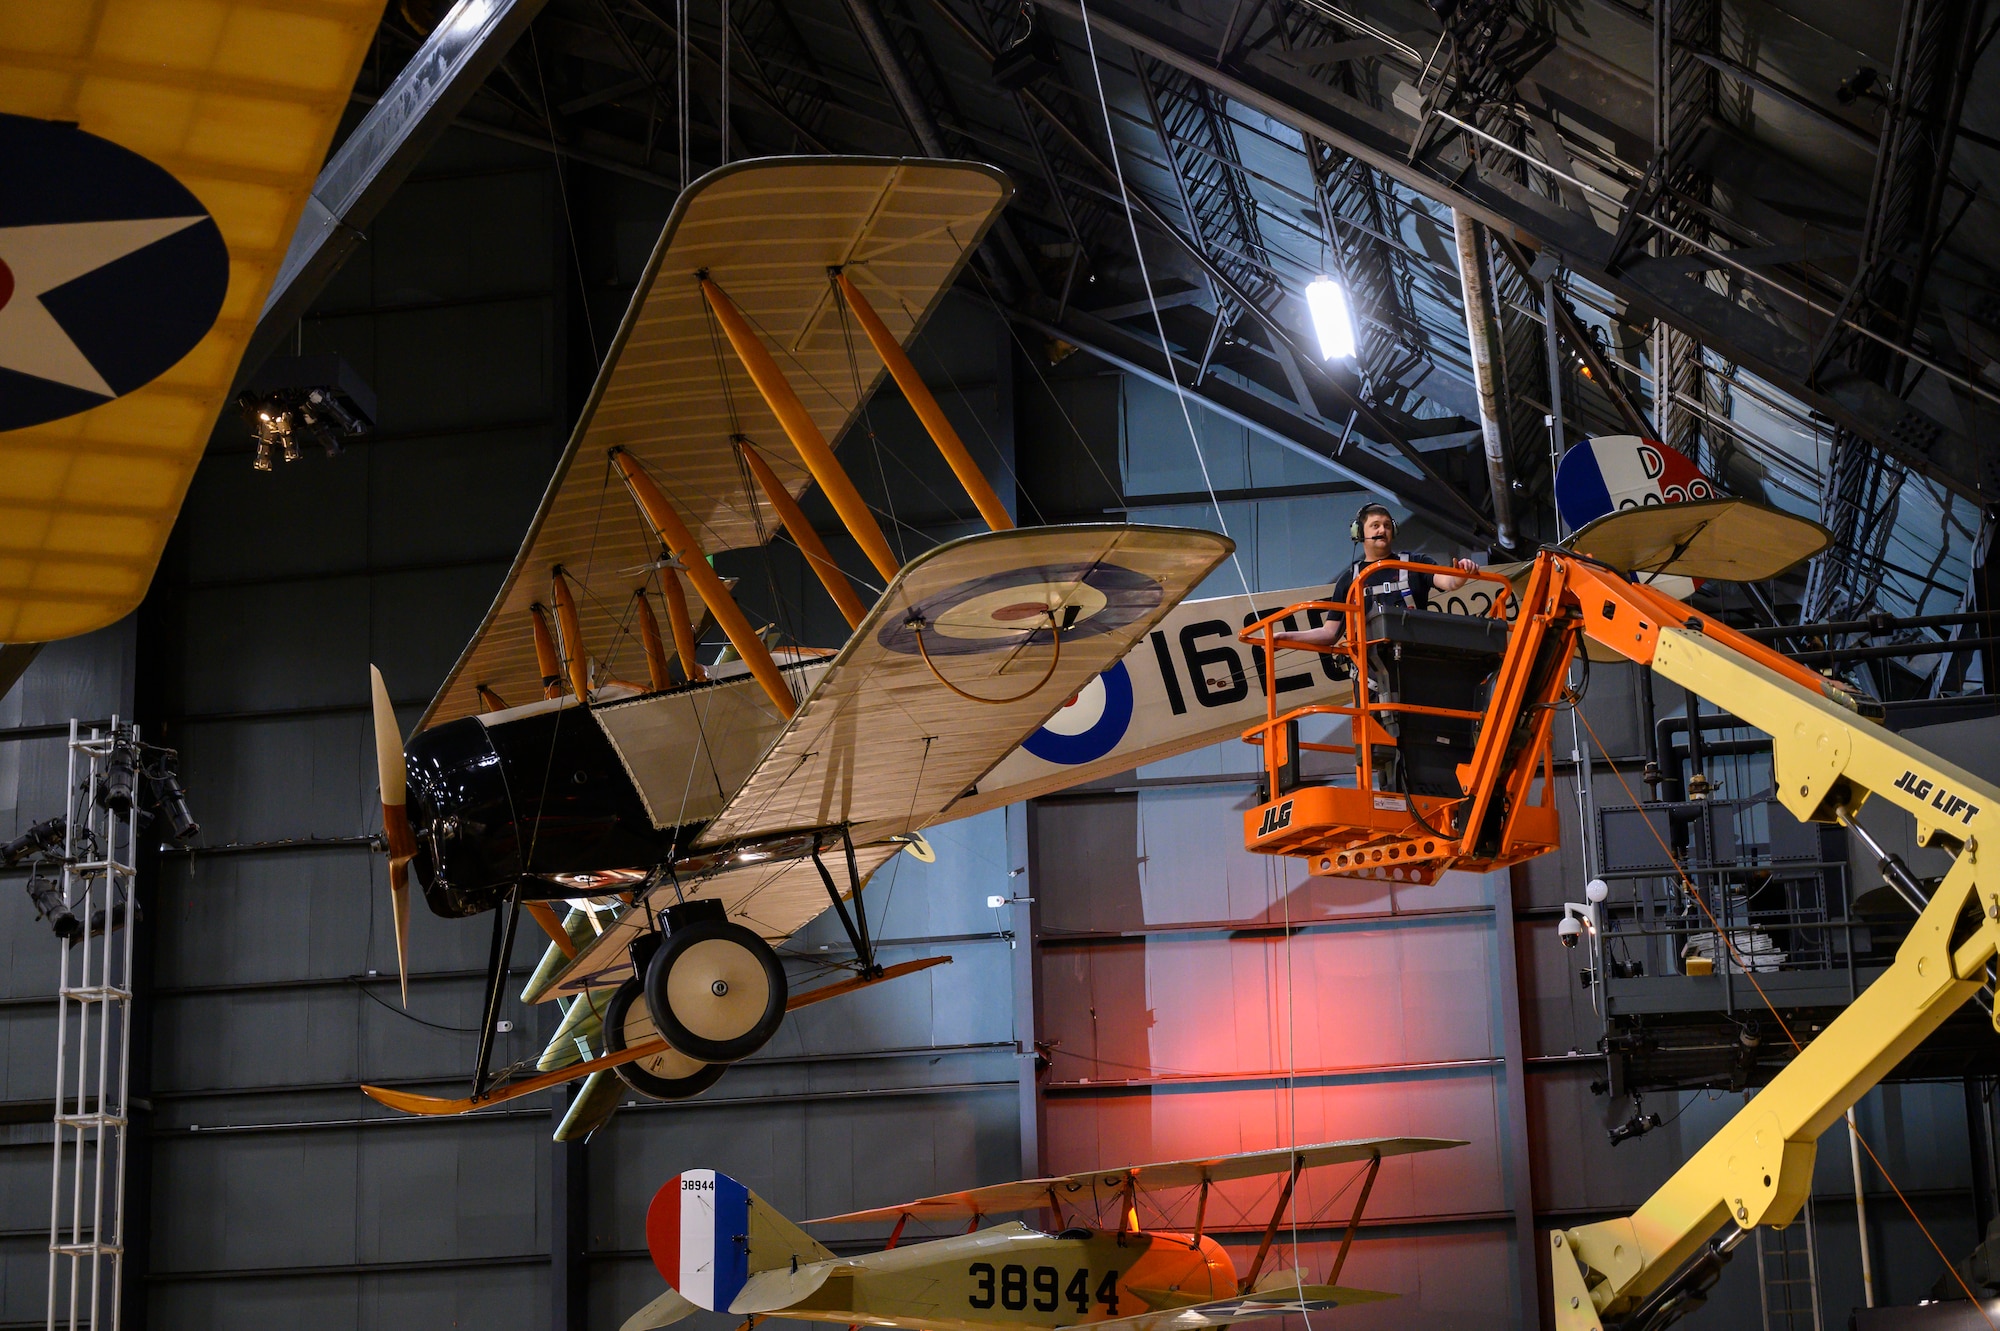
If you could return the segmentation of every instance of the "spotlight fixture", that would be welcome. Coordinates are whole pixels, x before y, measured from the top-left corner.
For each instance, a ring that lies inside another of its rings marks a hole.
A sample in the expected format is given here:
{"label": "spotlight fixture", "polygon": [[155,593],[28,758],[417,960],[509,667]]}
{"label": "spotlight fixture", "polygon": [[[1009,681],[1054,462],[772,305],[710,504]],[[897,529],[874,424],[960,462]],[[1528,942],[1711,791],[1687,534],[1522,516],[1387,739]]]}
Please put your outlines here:
{"label": "spotlight fixture", "polygon": [[996,54],[992,62],[992,78],[998,86],[1009,91],[1018,91],[1045,73],[1059,72],[1061,68],[1060,56],[1056,41],[1046,22],[1041,20],[1031,0],[1024,0],[1020,8],[1022,29],[1017,36]]}
{"label": "spotlight fixture", "polygon": [[1876,89],[1881,76],[1876,68],[1864,65],[1839,83],[1835,93],[1836,100],[1843,106],[1850,105],[1863,97],[1873,94],[1874,100],[1880,101],[1884,100]]}
{"label": "spotlight fixture", "polygon": [[96,804],[118,816],[128,818],[133,810],[135,787],[141,762],[130,726],[121,726],[114,732],[112,750],[106,767],[104,779],[95,792]]}
{"label": "spotlight fixture", "polygon": [[187,844],[200,834],[200,826],[190,809],[185,788],[176,770],[178,754],[166,749],[157,765],[146,773],[148,788],[157,811],[165,821],[164,837],[176,844]]}
{"label": "spotlight fixture", "polygon": [[1320,276],[1306,287],[1305,296],[1323,359],[1329,360],[1353,358],[1356,349],[1355,327],[1347,295],[1340,283],[1330,277]]}
{"label": "spotlight fixture", "polygon": [[1626,1122],[1606,1130],[1610,1145],[1614,1148],[1622,1142],[1642,1136],[1662,1125],[1662,1117],[1656,1112],[1651,1113],[1645,1112],[1640,1097],[1635,1093],[1631,1096],[1635,1111]]}
{"label": "spotlight fixture", "polygon": [[345,360],[336,354],[272,358],[257,373],[235,401],[255,435],[254,470],[269,472],[280,457],[287,463],[300,459],[306,441],[317,443],[329,457],[339,455],[346,439],[372,431],[377,404],[373,392]]}

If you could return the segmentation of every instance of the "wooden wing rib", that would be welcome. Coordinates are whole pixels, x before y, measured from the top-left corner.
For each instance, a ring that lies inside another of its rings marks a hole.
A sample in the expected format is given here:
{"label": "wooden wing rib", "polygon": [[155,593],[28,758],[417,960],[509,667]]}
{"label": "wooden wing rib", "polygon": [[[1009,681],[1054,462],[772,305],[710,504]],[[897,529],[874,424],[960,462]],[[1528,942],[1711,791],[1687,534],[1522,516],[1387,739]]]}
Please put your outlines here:
{"label": "wooden wing rib", "polygon": [[988,532],[939,547],[907,563],[743,786],[695,842],[698,847],[717,847],[781,832],[848,825],[858,843],[878,841],[937,822],[961,796],[1099,673],[1117,661],[1234,548],[1226,537],[1189,529],[1105,524]]}
{"label": "wooden wing rib", "polygon": [[[1011,194],[1006,178],[990,166],[933,159],[823,157],[760,159],[724,167],[690,186],[670,215],[593,389],[510,573],[477,633],[424,715],[420,728],[476,713],[480,683],[515,705],[541,697],[541,679],[527,627],[527,607],[546,598],[555,566],[577,581],[583,647],[599,662],[599,676],[645,680],[643,646],[625,616],[635,588],[651,583],[660,550],[606,464],[612,446],[629,451],[675,504],[708,553],[760,544],[779,519],[739,469],[730,435],[746,434],[794,495],[811,479],[747,374],[712,329],[695,274],[706,272],[753,323],[826,437],[837,440],[885,370],[864,336],[849,341],[830,296],[829,267],[844,265],[898,338],[908,341],[937,303]],[[698,611],[701,602],[684,582],[687,603]]]}
{"label": "wooden wing rib", "polygon": [[[43,642],[93,631],[123,618],[143,597],[198,465],[378,27],[384,0],[333,0],[307,7],[281,0],[213,0],[196,19],[164,18],[154,6],[72,0],[14,9],[0,26],[0,112],[36,121],[68,123],[146,158],[186,186],[213,219],[227,252],[227,289],[212,325],[184,357],[149,382],[83,411],[0,435],[0,641]],[[255,33],[254,40],[219,40],[219,33]]]}
{"label": "wooden wing rib", "polygon": [[1003,1214],[1048,1205],[1051,1195],[1064,1202],[1087,1190],[1100,1197],[1114,1197],[1130,1183],[1139,1190],[1194,1188],[1205,1180],[1211,1183],[1288,1172],[1299,1159],[1308,1168],[1467,1146],[1464,1140],[1415,1137],[1359,1139],[1300,1147],[1117,1168],[1014,1182],[940,1195],[906,1203],[826,1217],[812,1223],[889,1221],[906,1214],[919,1219],[944,1219]]}

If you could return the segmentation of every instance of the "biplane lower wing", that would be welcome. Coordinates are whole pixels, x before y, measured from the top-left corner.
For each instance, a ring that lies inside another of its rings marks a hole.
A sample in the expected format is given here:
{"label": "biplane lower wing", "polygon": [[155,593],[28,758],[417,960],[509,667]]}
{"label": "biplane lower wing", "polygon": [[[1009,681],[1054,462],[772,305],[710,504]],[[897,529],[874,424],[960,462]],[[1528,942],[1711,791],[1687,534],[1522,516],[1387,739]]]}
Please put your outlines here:
{"label": "biplane lower wing", "polygon": [[848,827],[857,846],[920,828],[942,817],[959,798],[1096,675],[1116,663],[1234,547],[1228,538],[1204,530],[1094,523],[989,532],[941,545],[906,564],[741,789],[695,841],[698,848],[716,848],[797,829]]}
{"label": "biplane lower wing", "polygon": [[1329,1285],[1287,1286],[1283,1288],[1118,1318],[1096,1320],[1085,1324],[1093,1331],[1191,1331],[1273,1317],[1304,1314],[1396,1298],[1393,1293]]}
{"label": "biplane lower wing", "polygon": [[[804,858],[727,859],[705,876],[681,878],[679,889],[687,899],[717,899],[730,917],[777,944],[832,905],[808,847]],[[582,948],[535,1001],[543,1002],[616,986],[632,975],[630,944],[651,927],[655,913],[675,900],[672,884],[652,889],[643,909],[627,910]],[[897,842],[856,845],[855,860],[862,884],[902,848]],[[846,885],[846,865],[838,839],[828,844],[825,862],[838,884]]]}

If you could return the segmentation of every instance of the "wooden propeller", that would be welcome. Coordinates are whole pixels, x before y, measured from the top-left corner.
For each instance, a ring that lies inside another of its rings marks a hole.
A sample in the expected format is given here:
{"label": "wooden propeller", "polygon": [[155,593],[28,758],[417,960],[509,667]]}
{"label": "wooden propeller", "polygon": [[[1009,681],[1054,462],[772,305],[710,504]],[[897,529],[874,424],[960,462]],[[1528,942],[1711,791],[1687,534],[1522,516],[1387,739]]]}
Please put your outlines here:
{"label": "wooden propeller", "polygon": [[408,868],[416,849],[406,807],[407,775],[402,738],[383,677],[378,668],[371,665],[372,704],[385,842],[389,858],[390,886],[402,1001],[408,1007],[407,939],[409,911]]}

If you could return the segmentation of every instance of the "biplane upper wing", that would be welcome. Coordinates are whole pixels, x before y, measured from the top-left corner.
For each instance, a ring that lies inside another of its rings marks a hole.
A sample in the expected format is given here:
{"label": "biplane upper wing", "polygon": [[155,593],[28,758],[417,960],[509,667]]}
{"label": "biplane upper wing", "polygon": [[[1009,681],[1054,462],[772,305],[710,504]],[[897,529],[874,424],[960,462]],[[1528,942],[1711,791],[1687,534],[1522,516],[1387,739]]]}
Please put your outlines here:
{"label": "biplane upper wing", "polygon": [[[1011,196],[1005,176],[986,165],[935,159],[817,157],[751,159],[712,171],[682,194],[663,229],[593,389],[510,572],[479,629],[427,710],[419,729],[481,711],[476,690],[481,684],[516,705],[541,696],[542,684],[526,613],[533,603],[548,600],[551,571],[559,566],[577,583],[581,637],[603,672],[629,679],[646,679],[642,647],[626,617],[634,589],[648,584],[662,550],[604,461],[612,447],[624,448],[658,483],[708,553],[761,544],[780,521],[739,465],[731,437],[747,437],[795,496],[811,481],[773,413],[710,321],[697,275],[711,278],[756,327],[825,437],[835,441],[885,372],[881,360],[835,304],[828,270],[842,267],[902,343],[910,340]],[[688,604],[701,605],[684,581]]]}
{"label": "biplane upper wing", "polygon": [[694,843],[707,849],[792,830],[846,826],[857,844],[874,842],[936,822],[952,804],[1097,674],[1116,662],[1234,548],[1228,538],[1205,531],[1117,523],[991,531],[940,546],[906,563],[749,778]]}
{"label": "biplane upper wing", "polygon": [[1452,1148],[1469,1144],[1463,1140],[1418,1137],[1363,1139],[1101,1170],[1000,1184],[930,1197],[904,1203],[820,1218],[806,1223],[847,1223],[895,1220],[906,1215],[916,1219],[947,1219],[1004,1214],[1047,1206],[1052,1198],[1068,1200],[1087,1190],[1098,1197],[1115,1197],[1130,1185],[1139,1190],[1182,1189],[1213,1183],[1315,1167]]}
{"label": "biplane upper wing", "polygon": [[384,0],[215,0],[193,7],[68,0],[9,4],[0,13],[0,263],[12,274],[11,297],[0,303],[0,641],[43,642],[91,631],[120,619],[142,599],[376,32]]}

